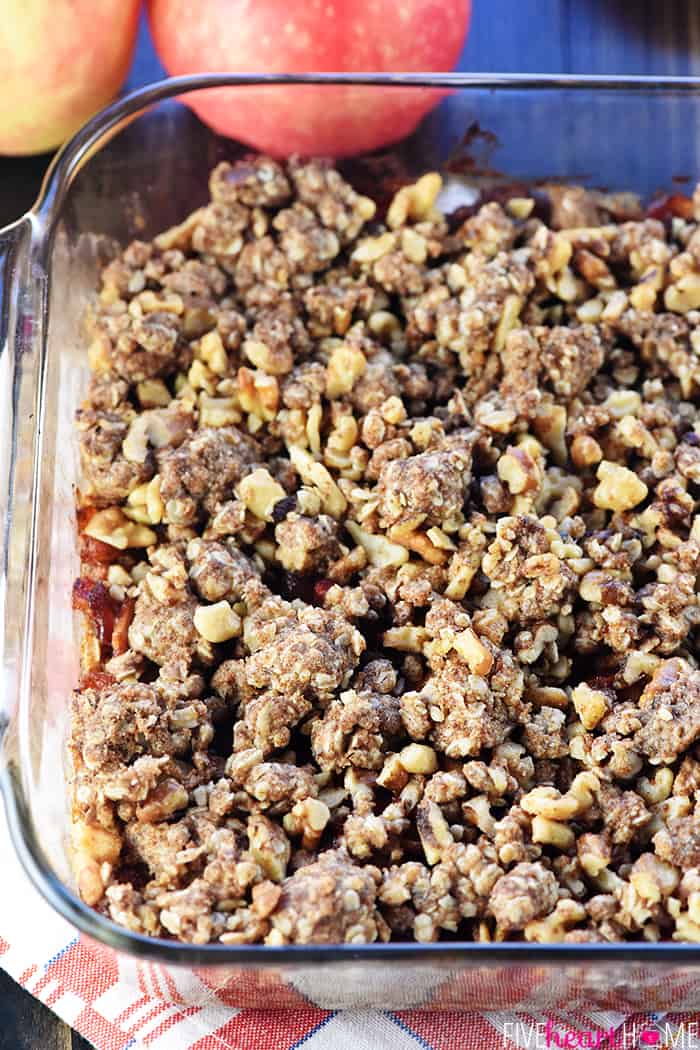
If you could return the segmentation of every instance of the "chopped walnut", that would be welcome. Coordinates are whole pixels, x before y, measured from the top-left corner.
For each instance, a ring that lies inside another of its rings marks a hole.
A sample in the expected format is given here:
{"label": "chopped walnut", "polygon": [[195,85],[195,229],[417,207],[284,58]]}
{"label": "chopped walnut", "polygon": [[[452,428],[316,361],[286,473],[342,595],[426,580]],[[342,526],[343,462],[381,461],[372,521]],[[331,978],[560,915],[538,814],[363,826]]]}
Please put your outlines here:
{"label": "chopped walnut", "polygon": [[700,733],[700,672],[679,657],[661,663],[641,696],[639,702],[641,725],[634,737],[635,746],[655,764],[672,761],[690,746]]}
{"label": "chopped walnut", "polygon": [[620,792],[618,789],[603,785],[599,797],[599,804],[602,810],[605,829],[610,841],[614,844],[627,843],[636,837],[639,829],[644,827],[650,822],[652,815],[639,795],[633,791]]}
{"label": "chopped walnut", "polygon": [[555,906],[558,894],[557,881],[553,873],[539,863],[519,863],[507,874],[500,877],[494,885],[489,902],[489,908],[500,928],[506,931],[523,929],[532,920],[549,914]]}
{"label": "chopped walnut", "polygon": [[553,229],[562,229],[584,227],[596,227],[601,225],[601,215],[595,194],[581,186],[552,184],[547,186],[547,194],[552,208],[551,223]]}
{"label": "chopped walnut", "polygon": [[234,746],[237,751],[255,747],[265,755],[286,747],[290,741],[292,730],[312,709],[312,703],[302,695],[280,696],[274,693],[262,693],[255,695],[245,702],[243,717],[234,726]]}
{"label": "chopped walnut", "polygon": [[246,585],[251,581],[259,579],[259,572],[252,559],[243,554],[233,543],[206,541],[198,538],[190,541],[187,547],[187,558],[189,565],[189,579],[194,590],[206,602],[217,602],[224,599],[234,603],[242,600],[246,593]]}
{"label": "chopped walnut", "polygon": [[[534,279],[530,271],[515,253],[500,252],[490,260],[477,253],[467,254],[462,265],[452,264],[459,272],[456,283],[462,290],[458,296],[451,297],[437,305],[434,330],[438,344],[457,354],[460,365],[469,377],[465,393],[470,402],[487,393],[498,375],[498,355],[490,352],[502,350],[509,331],[518,325],[519,317],[525,298],[533,289]],[[420,321],[420,315],[416,316],[422,300],[419,296],[414,312],[414,323]],[[448,291],[451,272],[454,279],[457,275],[451,266],[448,272]],[[409,323],[413,320],[409,312]]]}
{"label": "chopped walnut", "polygon": [[275,535],[278,545],[277,557],[281,565],[287,570],[304,573],[315,572],[321,574],[325,573],[331,564],[341,556],[341,549],[338,537],[338,527],[334,519],[324,514],[312,517],[292,513],[275,527]]}
{"label": "chopped walnut", "polygon": [[403,733],[398,699],[390,694],[358,693],[354,690],[349,690],[331,703],[322,717],[314,723],[311,733],[312,750],[321,769],[341,770],[349,765],[370,769],[378,769],[382,766],[385,754],[390,748],[390,743]]}
{"label": "chopped walnut", "polygon": [[168,721],[168,713],[156,689],[144,683],[125,683],[106,687],[102,691],[86,690],[75,693],[73,718],[75,746],[79,749],[82,761],[89,770],[98,771],[114,761],[124,763],[146,753],[146,748],[154,755],[172,754],[177,752],[177,732],[174,737]]}
{"label": "chopped walnut", "polygon": [[534,713],[531,718],[526,724],[523,731],[523,740],[529,752],[536,758],[561,758],[569,753],[565,730],[566,716],[560,709],[544,706]]}
{"label": "chopped walnut", "polygon": [[506,250],[511,247],[517,234],[517,229],[514,222],[509,218],[501,206],[495,202],[491,202],[482,206],[475,215],[466,220],[456,232],[456,237],[460,239],[465,246],[475,251],[479,251],[489,256],[494,256],[501,250]]}
{"label": "chopped walnut", "polygon": [[[378,896],[390,927],[401,929],[405,920],[418,941],[433,941],[438,939],[440,929],[455,931],[463,919],[470,919],[484,915],[489,897],[494,885],[502,874],[502,869],[491,855],[472,844],[454,843],[447,847],[441,860],[430,869],[414,860],[386,870]],[[400,909],[406,907],[407,911],[403,921]]]}
{"label": "chopped walnut", "polygon": [[198,646],[198,634],[194,620],[198,602],[192,595],[175,595],[174,601],[162,601],[144,586],[136,601],[133,618],[128,633],[129,646],[134,652],[142,654],[176,676],[186,676]]}
{"label": "chopped walnut", "polygon": [[494,747],[506,740],[515,721],[526,721],[528,708],[522,700],[523,678],[509,653],[502,651],[497,655],[488,678],[471,673],[468,666],[455,654],[444,658],[439,669],[429,678],[421,692],[405,692],[400,699],[402,721],[408,734],[419,742],[429,738],[438,749],[451,757],[467,757],[477,755],[482,749]]}
{"label": "chopped walnut", "polygon": [[328,700],[338,688],[347,684],[365,646],[362,635],[342,617],[335,613],[308,607],[299,610],[271,598],[252,613],[244,623],[244,641],[250,652],[246,665],[246,681],[255,689],[274,689],[279,692],[302,692],[319,700]]}
{"label": "chopped walnut", "polygon": [[164,450],[158,454],[158,466],[161,479],[160,494],[165,504],[166,519],[176,524],[190,525],[197,520],[202,509],[211,515],[219,504],[232,497],[234,487],[259,459],[259,449],[252,438],[232,426],[199,430],[177,448]]}
{"label": "chopped walnut", "polygon": [[379,872],[371,868],[359,868],[341,850],[322,853],[316,863],[305,865],[282,883],[282,892],[277,905],[270,917],[271,931],[266,940],[268,944],[300,943],[305,944],[341,943],[357,944],[369,943],[382,938],[384,926],[376,910],[376,895]]}
{"label": "chopped walnut", "polygon": [[565,403],[585,390],[605,361],[605,343],[593,325],[585,324],[578,327],[562,327],[525,329],[516,327],[507,334],[503,354],[503,375],[500,385],[500,392],[507,405],[511,404],[520,415],[533,418],[540,410],[540,405],[546,405],[549,390]]}
{"label": "chopped walnut", "polygon": [[129,416],[124,412],[119,413],[86,409],[78,413],[77,424],[80,436],[80,459],[83,482],[81,488],[84,498],[97,506],[110,506],[126,499],[135,488],[152,477],[154,472],[152,456],[144,456],[143,461],[131,461],[124,455],[123,444],[129,430]]}
{"label": "chopped walnut", "polygon": [[125,304],[120,301],[113,305],[106,306],[94,322],[94,338],[88,352],[89,363],[95,372],[114,372],[122,379],[130,383],[137,383],[152,378],[169,376],[182,367],[186,367],[191,359],[191,351],[180,343],[180,318],[173,312],[149,312],[145,316],[133,315],[125,309]]}
{"label": "chopped walnut", "polygon": [[282,167],[270,158],[258,157],[233,166],[225,162],[218,165],[211,173],[209,185],[212,198],[215,202],[230,206],[237,203],[250,207],[273,207],[287,202],[291,196],[291,190],[288,179]]}
{"label": "chopped walnut", "polygon": [[654,837],[653,841],[656,853],[661,859],[670,862],[681,871],[700,866],[700,830],[698,823],[697,815],[693,815],[670,820]]}
{"label": "chopped walnut", "polygon": [[498,522],[495,539],[487,549],[482,562],[482,570],[490,580],[494,606],[508,618],[520,621],[535,620],[566,610],[575,580],[574,572],[565,561],[554,552],[552,534],[534,517],[524,516],[503,518]]}
{"label": "chopped walnut", "polygon": [[404,459],[391,460],[382,470],[378,484],[379,510],[385,524],[390,527],[407,520],[424,527],[458,520],[464,502],[466,489],[469,482],[469,451],[465,448],[464,452],[428,452]]}
{"label": "chopped walnut", "polygon": [[227,763],[226,772],[235,786],[240,788],[263,809],[273,809],[277,812],[285,812],[291,809],[296,802],[317,794],[317,786],[312,776],[307,770],[290,763],[280,762],[261,762],[262,754],[258,749],[251,748],[233,754]]}

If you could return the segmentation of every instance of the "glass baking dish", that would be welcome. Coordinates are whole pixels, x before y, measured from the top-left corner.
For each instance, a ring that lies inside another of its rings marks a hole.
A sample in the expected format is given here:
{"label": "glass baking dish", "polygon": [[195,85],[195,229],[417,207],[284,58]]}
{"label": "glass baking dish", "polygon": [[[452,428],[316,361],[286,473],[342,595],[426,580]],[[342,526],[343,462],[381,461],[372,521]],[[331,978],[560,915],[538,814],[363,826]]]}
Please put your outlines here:
{"label": "glass baking dish", "polygon": [[547,1011],[554,1006],[639,1010],[700,1007],[700,952],[694,945],[641,943],[564,945],[459,943],[276,947],[194,946],[144,938],[119,927],[82,904],[73,891],[66,846],[67,824],[64,751],[69,695],[79,672],[69,596],[77,568],[73,498],[76,471],[71,421],[86,379],[85,353],[80,336],[81,315],[94,290],[98,263],[134,235],[148,238],[205,201],[207,173],[218,160],[239,155],[245,147],[210,133],[175,96],[227,84],[236,92],[255,91],[260,106],[274,92],[324,91],[329,108],[350,104],[349,93],[371,90],[421,92],[442,88],[442,102],[413,136],[385,155],[352,163],[353,174],[369,191],[437,167],[448,171],[445,207],[469,201],[485,182],[526,183],[556,179],[653,194],[700,176],[700,80],[437,75],[261,77],[215,74],[169,80],[126,97],[88,123],[56,158],[34,209],[0,233],[0,522],[0,595],[2,787],[14,845],[29,875],[45,898],[80,930],[89,950],[136,980],[139,966],[152,962],[168,970],[162,985],[172,995],[172,979],[183,1001],[200,999],[213,987],[231,1005],[413,1008]]}

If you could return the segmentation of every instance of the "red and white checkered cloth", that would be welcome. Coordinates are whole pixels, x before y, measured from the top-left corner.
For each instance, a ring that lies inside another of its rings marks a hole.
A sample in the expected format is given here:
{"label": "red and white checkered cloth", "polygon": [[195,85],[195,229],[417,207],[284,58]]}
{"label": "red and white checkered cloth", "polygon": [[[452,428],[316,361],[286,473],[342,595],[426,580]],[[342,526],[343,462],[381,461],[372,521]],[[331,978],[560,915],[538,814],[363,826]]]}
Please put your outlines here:
{"label": "red and white checkered cloth", "polygon": [[587,1015],[567,1011],[565,1006],[549,1019],[519,1012],[491,1014],[379,1010],[329,1011],[307,1006],[300,994],[297,1006],[277,1011],[243,1010],[230,1005],[195,974],[184,974],[179,985],[169,978],[166,989],[162,972],[149,964],[98,962],[71,926],[54,912],[30,885],[15,858],[0,805],[0,849],[2,880],[0,899],[0,966],[100,1050],[294,1050],[303,1045],[306,1050],[545,1050],[549,1047],[594,1047],[598,1050],[646,1050],[651,1046],[681,1050],[700,1050],[700,1014],[628,1016],[603,1011]]}

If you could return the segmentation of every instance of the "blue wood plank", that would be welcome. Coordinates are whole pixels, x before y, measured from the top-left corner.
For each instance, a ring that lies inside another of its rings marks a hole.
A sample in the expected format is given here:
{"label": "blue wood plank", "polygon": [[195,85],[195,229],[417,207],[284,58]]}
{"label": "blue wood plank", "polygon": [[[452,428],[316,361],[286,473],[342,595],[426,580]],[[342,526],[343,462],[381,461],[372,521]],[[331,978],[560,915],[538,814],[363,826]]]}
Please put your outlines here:
{"label": "blue wood plank", "polygon": [[148,22],[144,11],[142,12],[140,22],[136,48],[132,65],[125,87],[125,91],[131,91],[160,79],[167,75],[154,49],[148,27]]}
{"label": "blue wood plank", "polygon": [[700,70],[700,52],[698,48],[698,28],[700,24],[700,11],[697,4],[683,0],[666,0],[662,4],[651,0],[632,2],[625,0],[567,0],[568,14],[566,24],[568,65],[571,72],[589,72],[658,75],[687,75]]}
{"label": "blue wood plank", "polygon": [[583,73],[643,75],[700,75],[700,5],[690,0],[527,0],[474,0],[471,30],[457,66],[461,71]]}
{"label": "blue wood plank", "polygon": [[470,31],[457,68],[465,72],[565,72],[564,42],[566,35],[565,17],[567,3],[562,0],[473,0]]}
{"label": "blue wood plank", "polygon": [[[554,0],[474,0],[470,30],[457,66],[462,71],[538,73],[549,72],[679,75],[700,74],[700,4],[679,0]],[[165,72],[156,54],[143,15],[134,60],[126,86],[130,90],[164,76]]]}
{"label": "blue wood plank", "polygon": [[[470,30],[457,66],[460,71],[507,72],[600,73],[676,75],[700,74],[700,4],[686,0],[574,0],[474,0]],[[165,72],[154,50],[144,14],[141,23],[136,52],[125,89],[130,90],[163,77]]]}

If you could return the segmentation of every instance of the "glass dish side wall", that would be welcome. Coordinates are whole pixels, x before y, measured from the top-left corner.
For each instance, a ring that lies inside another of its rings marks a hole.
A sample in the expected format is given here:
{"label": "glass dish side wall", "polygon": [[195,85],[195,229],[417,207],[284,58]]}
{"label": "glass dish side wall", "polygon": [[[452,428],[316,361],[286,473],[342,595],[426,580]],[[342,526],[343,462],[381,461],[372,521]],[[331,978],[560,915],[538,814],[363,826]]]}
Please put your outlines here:
{"label": "glass dish side wall", "polygon": [[[270,981],[280,986],[280,1005],[298,1005],[300,996],[327,1007],[365,1006],[493,1009],[518,1006],[541,1010],[556,1003],[588,1003],[640,1010],[700,1004],[700,962],[692,946],[579,946],[562,949],[537,945],[411,945],[305,949],[195,947],[143,940],[97,917],[64,889],[70,878],[66,847],[65,767],[62,758],[68,718],[68,697],[78,674],[70,595],[77,567],[73,499],[76,471],[72,419],[86,381],[85,348],[80,337],[81,317],[95,287],[98,265],[116,246],[136,236],[147,239],[205,201],[207,174],[218,160],[239,155],[243,148],[211,134],[180,104],[166,100],[143,114],[88,159],[69,187],[58,166],[37,219],[27,219],[0,243],[15,284],[5,286],[9,338],[0,358],[2,382],[19,391],[17,461],[13,508],[13,573],[8,584],[6,630],[25,648],[7,656],[2,675],[6,696],[19,698],[5,742],[11,786],[10,814],[22,857],[53,904],[95,938],[94,952],[121,951],[121,966],[133,970],[140,955],[168,964],[184,997],[201,998],[202,985],[227,988],[228,1002],[250,1006],[269,1005]],[[351,164],[349,169],[370,188],[399,173],[413,175],[451,162],[446,207],[465,201],[482,182],[563,179],[651,194],[699,172],[700,86],[610,88],[537,86],[513,84],[463,88],[446,97],[413,138],[384,159]],[[26,540],[34,513],[33,575],[27,572]],[[50,271],[50,297],[45,309],[43,294]],[[264,91],[296,90],[289,84]]]}

